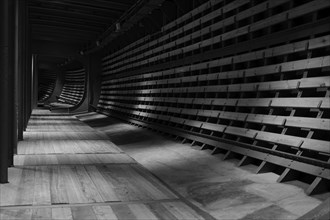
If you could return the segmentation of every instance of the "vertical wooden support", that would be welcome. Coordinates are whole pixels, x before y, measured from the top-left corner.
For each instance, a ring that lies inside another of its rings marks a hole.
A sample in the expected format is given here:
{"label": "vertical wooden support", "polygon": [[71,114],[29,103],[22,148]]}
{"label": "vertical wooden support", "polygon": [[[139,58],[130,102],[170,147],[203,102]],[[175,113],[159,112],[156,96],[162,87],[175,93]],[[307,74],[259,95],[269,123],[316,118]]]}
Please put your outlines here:
{"label": "vertical wooden support", "polygon": [[221,152],[219,148],[217,147],[216,147],[212,150],[211,154],[213,155],[217,154]]}
{"label": "vertical wooden support", "polygon": [[35,54],[33,54],[32,57],[32,83],[31,81],[32,88],[32,92],[31,105],[32,109],[36,108],[37,107],[38,99],[38,56]]}
{"label": "vertical wooden support", "polygon": [[277,167],[273,164],[269,163],[265,161],[262,161],[262,162],[259,166],[256,172],[257,173],[262,173],[271,172]]}
{"label": "vertical wooden support", "polygon": [[8,183],[8,167],[9,165],[8,156],[10,145],[10,137],[8,131],[8,127],[11,122],[9,118],[9,113],[6,105],[9,105],[10,101],[10,86],[9,59],[9,37],[8,33],[9,27],[8,28],[9,22],[8,23],[9,15],[9,11],[8,9],[10,0],[2,0],[0,3],[0,65],[0,95],[3,106],[0,110],[0,164],[0,183]]}
{"label": "vertical wooden support", "polygon": [[315,179],[309,187],[306,192],[307,195],[310,195],[317,194],[329,191],[330,185],[329,187],[329,183],[327,183],[327,181],[320,177],[316,177]]}
{"label": "vertical wooden support", "polygon": [[19,57],[19,49],[20,45],[19,40],[19,35],[20,31],[19,26],[19,1],[15,0],[14,12],[15,26],[15,34],[14,38],[15,42],[14,59],[15,73],[15,80],[14,84],[15,90],[14,89],[15,103],[15,116],[14,121],[13,123],[15,127],[14,130],[16,138],[16,143],[14,147],[14,154],[17,154],[17,141],[20,140],[18,121],[19,115],[19,90],[20,92],[19,79],[20,64]]}
{"label": "vertical wooden support", "polygon": [[205,143],[203,144],[202,145],[200,148],[202,150],[208,149],[207,145]]}
{"label": "vertical wooden support", "polygon": [[9,146],[8,157],[8,165],[13,167],[14,159],[14,152],[17,147],[17,132],[16,109],[16,98],[15,93],[16,89],[15,86],[16,82],[15,71],[15,1],[11,0],[13,1],[9,1],[8,8],[8,47],[8,76],[9,102],[7,103],[7,107],[8,115],[10,122],[8,125]]}
{"label": "vertical wooden support", "polygon": [[[31,47],[30,30],[29,23],[27,23],[27,44],[26,42],[27,50],[26,49],[27,56],[27,67],[26,71],[27,79],[27,108],[25,125],[25,129],[26,129],[30,115],[31,115],[32,107],[32,88],[33,90],[32,83],[32,62]],[[28,14],[28,9],[27,12]]]}
{"label": "vertical wooden support", "polygon": [[23,103],[24,97],[24,78],[23,73],[25,70],[24,65],[25,67],[24,61],[25,63],[24,54],[24,39],[25,35],[24,28],[24,15],[25,1],[19,0],[18,0],[16,8],[17,30],[17,34],[16,38],[17,44],[17,49],[16,53],[17,59],[17,94],[18,112],[18,116],[17,114],[18,120],[18,130],[17,128],[18,136],[18,140],[23,140],[24,120],[24,101]]}
{"label": "vertical wooden support", "polygon": [[298,172],[289,168],[286,168],[279,178],[278,177],[277,182],[284,182],[294,180],[297,178],[298,174]]}
{"label": "vertical wooden support", "polygon": [[22,9],[21,7],[21,11],[22,17],[21,15],[22,41],[22,47],[21,54],[23,62],[22,63],[22,72],[20,73],[22,76],[21,81],[22,79],[22,89],[21,93],[22,101],[21,105],[22,109],[22,130],[24,131],[26,130],[27,120],[27,101],[28,91],[27,86],[28,79],[27,75],[28,69],[28,64],[27,53],[28,55],[27,48],[27,18],[27,10],[26,1],[22,0],[20,2]]}
{"label": "vertical wooden support", "polygon": [[231,151],[229,151],[224,155],[223,160],[227,160],[235,158],[235,153]]}
{"label": "vertical wooden support", "polygon": [[238,164],[238,166],[242,166],[250,164],[253,160],[252,158],[245,155],[243,157]]}

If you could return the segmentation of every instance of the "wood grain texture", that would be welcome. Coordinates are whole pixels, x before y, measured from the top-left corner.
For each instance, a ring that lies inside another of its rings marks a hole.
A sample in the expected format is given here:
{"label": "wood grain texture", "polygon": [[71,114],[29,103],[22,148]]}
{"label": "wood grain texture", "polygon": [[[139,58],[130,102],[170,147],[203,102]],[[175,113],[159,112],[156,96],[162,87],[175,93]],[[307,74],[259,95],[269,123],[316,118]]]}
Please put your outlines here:
{"label": "wood grain texture", "polygon": [[57,220],[72,220],[73,218],[71,208],[67,207],[55,207],[57,208],[52,208],[52,219]]}
{"label": "wood grain texture", "polygon": [[183,202],[178,201],[176,202],[168,202],[146,203],[137,202],[133,203],[104,204],[100,205],[96,204],[92,205],[86,205],[82,204],[78,206],[55,206],[32,208],[34,207],[6,208],[2,208],[0,211],[1,219],[8,219],[23,220],[30,219],[47,220],[51,219],[58,220],[79,220],[83,219],[94,220],[118,220],[122,219],[137,220],[153,220],[176,219],[187,220],[198,219],[203,220],[205,218],[197,213]]}
{"label": "wood grain texture", "polygon": [[96,216],[97,220],[116,220],[118,219],[113,210],[111,207],[112,206],[93,206],[93,210]]}
{"label": "wood grain texture", "polygon": [[54,155],[16,155],[14,158],[14,162],[16,166],[28,166],[59,165],[57,164],[67,165],[74,164],[72,165],[82,164],[80,165],[89,164],[116,164],[135,163],[135,161],[131,158],[125,154],[65,154],[58,154]]}
{"label": "wood grain texture", "polygon": [[[177,201],[181,203],[175,194],[135,161],[110,141],[104,133],[97,131],[86,131],[92,129],[72,116],[50,115],[42,115],[46,113],[39,110],[34,112],[30,120],[29,131],[25,132],[25,140],[20,142],[18,148],[18,153],[15,157],[15,166],[9,169],[9,183],[0,185],[0,207],[1,219],[14,219],[18,220],[41,219],[73,220],[78,219],[98,220],[123,219],[162,219],[169,216],[194,216],[194,210],[189,210],[182,204],[176,210],[168,205],[156,205],[156,210],[149,203],[162,203],[166,201]],[[90,128],[83,131],[79,128]]]}

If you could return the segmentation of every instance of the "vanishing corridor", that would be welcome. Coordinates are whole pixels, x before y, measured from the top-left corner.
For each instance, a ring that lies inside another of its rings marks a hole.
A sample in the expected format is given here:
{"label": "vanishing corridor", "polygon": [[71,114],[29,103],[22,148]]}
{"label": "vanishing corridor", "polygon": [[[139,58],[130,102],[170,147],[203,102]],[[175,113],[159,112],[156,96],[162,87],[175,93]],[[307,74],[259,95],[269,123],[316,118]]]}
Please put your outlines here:
{"label": "vanishing corridor", "polygon": [[27,130],[24,134],[25,138],[19,145],[18,154],[15,158],[15,167],[9,169],[10,177],[10,183],[1,185],[1,219],[20,219],[24,220],[33,219],[133,219],[187,219],[191,218],[204,219],[202,215],[207,219],[212,219],[197,208],[193,209],[178,197],[172,190],[165,186],[147,170],[113,144],[104,133],[95,130],[79,120],[74,116],[68,116],[52,114],[47,110],[36,110],[32,115]]}

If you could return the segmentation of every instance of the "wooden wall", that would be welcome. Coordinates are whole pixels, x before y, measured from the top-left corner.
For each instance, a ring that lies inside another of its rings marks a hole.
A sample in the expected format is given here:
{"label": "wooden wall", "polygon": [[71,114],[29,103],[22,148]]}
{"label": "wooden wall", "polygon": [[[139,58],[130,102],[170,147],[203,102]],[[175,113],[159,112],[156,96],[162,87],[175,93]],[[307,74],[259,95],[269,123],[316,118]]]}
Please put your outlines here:
{"label": "wooden wall", "polygon": [[330,169],[330,148],[329,141],[330,119],[329,109],[330,65],[330,24],[329,14],[330,0],[210,0],[162,27],[160,31],[152,35],[148,35],[116,51],[109,51],[103,58],[102,86],[98,108],[99,112],[120,118],[136,125],[153,129],[173,136],[180,140],[211,149],[213,153],[225,153],[224,159],[234,157],[239,159],[239,167],[251,163],[257,165],[256,173],[274,172],[279,174],[279,182],[294,180],[298,179],[308,184],[307,194],[329,191]]}
{"label": "wooden wall", "polygon": [[72,70],[67,70],[65,73],[65,80],[63,88],[61,93],[58,99],[59,102],[70,104],[75,106],[79,104],[83,100],[85,91],[86,77],[85,69],[83,67],[82,69]]}
{"label": "wooden wall", "polygon": [[40,103],[47,101],[51,96],[54,90],[56,83],[56,79],[57,75],[55,71],[49,70],[39,70],[38,79],[38,102],[42,102]]}

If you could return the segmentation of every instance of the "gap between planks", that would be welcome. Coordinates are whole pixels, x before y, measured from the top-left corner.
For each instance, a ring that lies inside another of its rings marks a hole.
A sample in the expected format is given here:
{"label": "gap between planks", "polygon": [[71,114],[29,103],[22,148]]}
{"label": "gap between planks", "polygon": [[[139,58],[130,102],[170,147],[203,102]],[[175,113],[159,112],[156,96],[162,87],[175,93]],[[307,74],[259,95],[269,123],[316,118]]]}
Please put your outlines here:
{"label": "gap between planks", "polygon": [[103,152],[87,153],[80,152],[76,153],[67,153],[63,152],[65,153],[51,153],[35,154],[31,153],[25,154],[21,154],[21,153],[14,155],[17,156],[15,155],[26,156],[37,156],[54,155],[86,155],[103,154],[123,154],[127,155],[126,153],[122,152]]}
{"label": "gap between planks", "polygon": [[20,209],[31,209],[48,208],[67,207],[74,207],[93,206],[111,205],[120,204],[124,205],[129,204],[155,204],[169,202],[182,202],[181,199],[177,198],[178,199],[171,199],[151,200],[146,200],[126,201],[114,201],[104,202],[84,203],[59,203],[48,205],[31,205],[33,204],[25,205],[18,205],[0,206],[0,210]]}
{"label": "gap between planks", "polygon": [[99,163],[83,164],[46,164],[34,165],[36,164],[30,165],[17,165],[13,166],[16,168],[33,167],[39,167],[44,166],[42,167],[49,166],[95,166],[108,165],[112,166],[111,165],[115,166],[118,165],[135,165],[138,163],[136,162],[132,162],[128,163]]}

